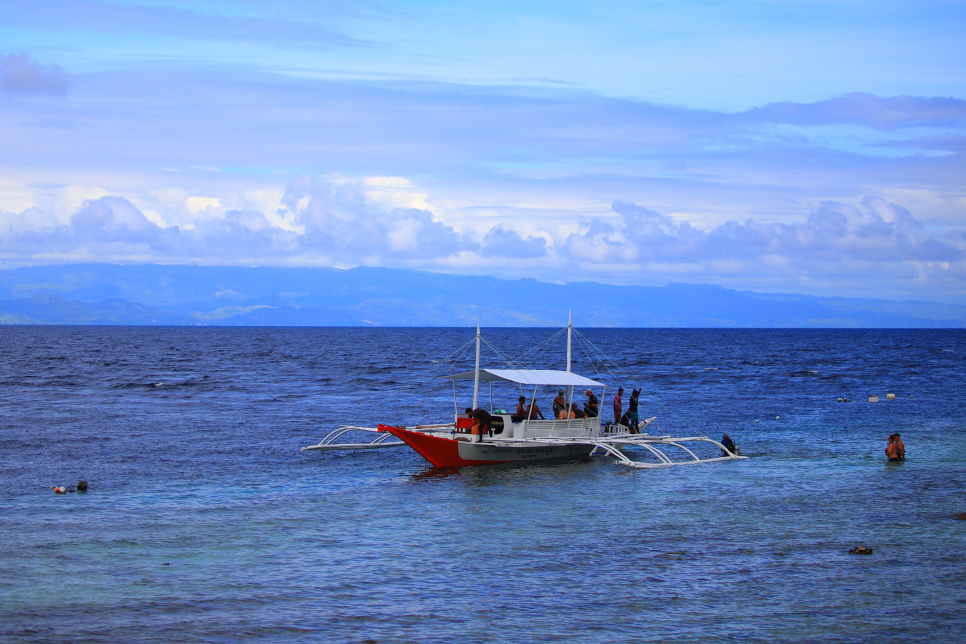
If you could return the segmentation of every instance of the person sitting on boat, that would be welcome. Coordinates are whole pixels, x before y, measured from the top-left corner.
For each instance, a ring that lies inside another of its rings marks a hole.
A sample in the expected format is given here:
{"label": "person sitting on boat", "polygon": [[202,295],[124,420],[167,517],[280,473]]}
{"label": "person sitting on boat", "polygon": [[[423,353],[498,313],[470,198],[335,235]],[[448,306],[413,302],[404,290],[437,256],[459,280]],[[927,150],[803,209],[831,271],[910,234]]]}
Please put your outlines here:
{"label": "person sitting on boat", "polygon": [[524,396],[520,396],[516,408],[515,413],[511,417],[511,422],[521,422],[527,418],[527,413],[525,405],[526,399]]}
{"label": "person sitting on boat", "polygon": [[526,409],[525,417],[532,420],[539,418],[540,420],[544,420],[545,418],[536,401],[534,399]]}
{"label": "person sitting on boat", "polygon": [[553,399],[552,410],[555,418],[560,418],[561,413],[565,411],[567,407],[564,390],[558,390],[558,395]]}
{"label": "person sitting on boat", "polygon": [[597,398],[593,393],[591,389],[587,389],[584,394],[588,396],[587,402],[585,403],[584,410],[586,417],[597,417],[599,413],[599,402]]}
{"label": "person sitting on boat", "polygon": [[466,413],[470,418],[474,419],[474,423],[470,428],[470,432],[471,436],[480,436],[479,441],[472,437],[471,442],[482,442],[483,435],[489,433],[492,437],[492,417],[485,409],[481,408],[474,409],[470,408],[466,408]]}
{"label": "person sitting on boat", "polygon": [[581,411],[576,403],[572,403],[571,408],[571,418],[585,418],[586,416],[585,412]]}
{"label": "person sitting on boat", "polygon": [[722,456],[732,456],[737,455],[737,448],[735,444],[731,438],[727,434],[723,434],[721,442],[724,448],[722,452]]}
{"label": "person sitting on boat", "polygon": [[576,418],[573,413],[572,409],[569,409],[564,406],[560,410],[556,416],[557,419],[563,420]]}

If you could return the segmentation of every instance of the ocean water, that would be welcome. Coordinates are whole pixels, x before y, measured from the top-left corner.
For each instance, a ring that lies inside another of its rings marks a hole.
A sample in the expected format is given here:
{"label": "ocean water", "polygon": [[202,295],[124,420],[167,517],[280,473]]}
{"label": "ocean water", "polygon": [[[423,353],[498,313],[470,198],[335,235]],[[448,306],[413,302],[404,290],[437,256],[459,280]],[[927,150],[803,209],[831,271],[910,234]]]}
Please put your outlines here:
{"label": "ocean water", "polygon": [[[0,327],[0,642],[319,642],[953,642],[966,634],[966,522],[954,516],[966,511],[966,334],[961,330],[584,330],[584,334],[625,369],[626,377],[606,376],[609,386],[642,387],[642,416],[657,415],[659,429],[677,435],[731,435],[750,459],[658,470],[627,470],[600,456],[585,462],[436,470],[409,449],[333,453],[301,452],[340,424],[412,424],[450,418],[454,403],[443,359],[474,336],[465,329]],[[542,329],[484,329],[484,337],[510,355],[521,355],[553,333]],[[885,463],[886,436],[901,431],[909,460],[899,465]],[[55,495],[49,486],[74,484],[82,478],[90,483],[89,492]],[[563,345],[558,341],[544,358],[546,368],[563,367]],[[511,407],[516,391],[494,389],[494,406]],[[846,554],[857,544],[874,548],[870,556]],[[459,390],[457,404],[466,406],[469,392]],[[579,359],[575,371],[594,376]],[[546,409],[553,393],[540,394]]]}

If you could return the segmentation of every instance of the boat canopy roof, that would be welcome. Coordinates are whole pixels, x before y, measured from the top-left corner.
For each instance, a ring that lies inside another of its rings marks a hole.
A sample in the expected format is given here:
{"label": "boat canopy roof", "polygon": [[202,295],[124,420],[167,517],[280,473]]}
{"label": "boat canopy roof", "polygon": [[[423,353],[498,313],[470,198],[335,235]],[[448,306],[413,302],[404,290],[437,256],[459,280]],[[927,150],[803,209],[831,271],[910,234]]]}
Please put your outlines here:
{"label": "boat canopy roof", "polygon": [[[604,387],[603,383],[592,380],[571,372],[550,370],[483,369],[479,369],[479,381],[504,381],[530,385],[565,386],[576,386],[580,387],[591,386]],[[462,373],[443,377],[455,380],[472,380],[476,377],[474,371]]]}

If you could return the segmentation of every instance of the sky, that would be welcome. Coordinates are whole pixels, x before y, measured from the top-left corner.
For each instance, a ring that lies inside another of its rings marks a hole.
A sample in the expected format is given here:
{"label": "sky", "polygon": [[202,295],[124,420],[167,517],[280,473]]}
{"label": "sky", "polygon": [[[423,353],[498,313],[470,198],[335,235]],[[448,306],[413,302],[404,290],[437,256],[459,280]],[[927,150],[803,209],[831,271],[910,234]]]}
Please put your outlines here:
{"label": "sky", "polygon": [[683,281],[765,292],[966,303],[966,2],[835,0],[515,2],[398,2],[81,0],[0,2],[0,268],[82,262],[271,266],[380,266],[558,282],[588,281],[656,286]]}

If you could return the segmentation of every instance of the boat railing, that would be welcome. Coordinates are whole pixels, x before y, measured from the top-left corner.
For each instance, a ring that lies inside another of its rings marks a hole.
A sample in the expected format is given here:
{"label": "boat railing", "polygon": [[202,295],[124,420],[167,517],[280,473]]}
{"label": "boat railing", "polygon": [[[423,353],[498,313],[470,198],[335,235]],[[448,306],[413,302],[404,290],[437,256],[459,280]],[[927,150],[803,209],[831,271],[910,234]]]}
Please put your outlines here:
{"label": "boat railing", "polygon": [[526,425],[524,431],[524,437],[538,436],[543,437],[590,437],[598,435],[600,424],[600,417],[577,419],[553,419],[524,421]]}

